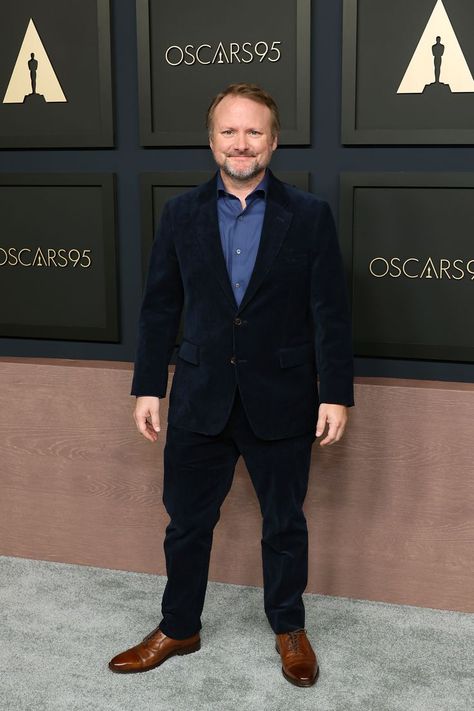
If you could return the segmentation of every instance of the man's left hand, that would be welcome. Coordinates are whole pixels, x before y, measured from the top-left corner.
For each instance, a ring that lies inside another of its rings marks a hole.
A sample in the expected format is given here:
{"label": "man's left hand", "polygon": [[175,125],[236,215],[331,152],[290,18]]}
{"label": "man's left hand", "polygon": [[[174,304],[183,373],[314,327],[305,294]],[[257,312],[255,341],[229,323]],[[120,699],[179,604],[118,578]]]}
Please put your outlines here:
{"label": "man's left hand", "polygon": [[318,412],[318,418],[316,432],[316,437],[322,436],[327,423],[328,425],[328,432],[326,437],[320,442],[320,446],[324,446],[328,444],[332,444],[342,438],[348,417],[348,407],[344,405],[336,404],[321,403]]}

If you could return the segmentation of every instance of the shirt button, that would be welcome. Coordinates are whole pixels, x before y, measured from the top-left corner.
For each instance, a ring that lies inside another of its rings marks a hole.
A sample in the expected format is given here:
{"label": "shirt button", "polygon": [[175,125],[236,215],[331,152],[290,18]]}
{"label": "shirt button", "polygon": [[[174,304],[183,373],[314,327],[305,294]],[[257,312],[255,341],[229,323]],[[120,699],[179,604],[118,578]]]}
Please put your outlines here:
{"label": "shirt button", "polygon": [[243,216],[239,216],[238,219],[240,221],[242,221],[244,219]]}
{"label": "shirt button", "polygon": [[230,360],[230,361],[232,364],[236,364],[237,363],[237,359],[235,355],[233,355]]}
{"label": "shirt button", "polygon": [[241,249],[236,249],[236,253],[239,254],[241,253]]}
{"label": "shirt button", "polygon": [[237,283],[235,285],[237,288],[241,286],[239,285],[241,284]]}

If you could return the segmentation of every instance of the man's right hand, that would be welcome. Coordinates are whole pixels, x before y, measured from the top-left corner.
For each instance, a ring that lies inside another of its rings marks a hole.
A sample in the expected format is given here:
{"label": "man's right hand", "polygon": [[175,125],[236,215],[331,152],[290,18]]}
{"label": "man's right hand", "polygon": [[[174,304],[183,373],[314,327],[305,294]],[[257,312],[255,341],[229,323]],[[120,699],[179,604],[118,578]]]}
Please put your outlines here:
{"label": "man's right hand", "polygon": [[145,438],[153,442],[158,439],[157,429],[160,432],[159,405],[159,398],[154,396],[139,396],[136,400],[136,404],[133,416],[138,430]]}

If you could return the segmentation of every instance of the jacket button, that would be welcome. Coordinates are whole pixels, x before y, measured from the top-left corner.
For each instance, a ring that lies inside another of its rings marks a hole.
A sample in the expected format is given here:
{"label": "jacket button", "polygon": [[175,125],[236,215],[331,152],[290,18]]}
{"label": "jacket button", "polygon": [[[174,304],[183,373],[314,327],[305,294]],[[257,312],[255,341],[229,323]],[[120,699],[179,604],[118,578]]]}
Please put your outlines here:
{"label": "jacket button", "polygon": [[236,364],[237,363],[237,359],[235,355],[233,355],[230,360],[230,361],[232,364]]}
{"label": "jacket button", "polygon": [[234,324],[240,326],[242,323],[242,319],[240,317],[236,317],[234,320]]}

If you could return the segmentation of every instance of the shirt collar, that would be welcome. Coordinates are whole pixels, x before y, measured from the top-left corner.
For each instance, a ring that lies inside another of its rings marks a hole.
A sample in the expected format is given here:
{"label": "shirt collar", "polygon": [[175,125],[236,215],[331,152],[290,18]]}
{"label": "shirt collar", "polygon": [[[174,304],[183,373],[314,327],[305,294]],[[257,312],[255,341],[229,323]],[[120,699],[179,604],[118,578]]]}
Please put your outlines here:
{"label": "shirt collar", "polygon": [[[267,194],[268,188],[268,170],[266,170],[264,175],[261,181],[257,185],[254,189],[247,197],[247,198],[256,194],[257,192],[261,194],[263,193],[262,197],[265,199]],[[223,182],[220,170],[218,170],[217,175],[217,196],[226,195],[233,195],[227,192]]]}

